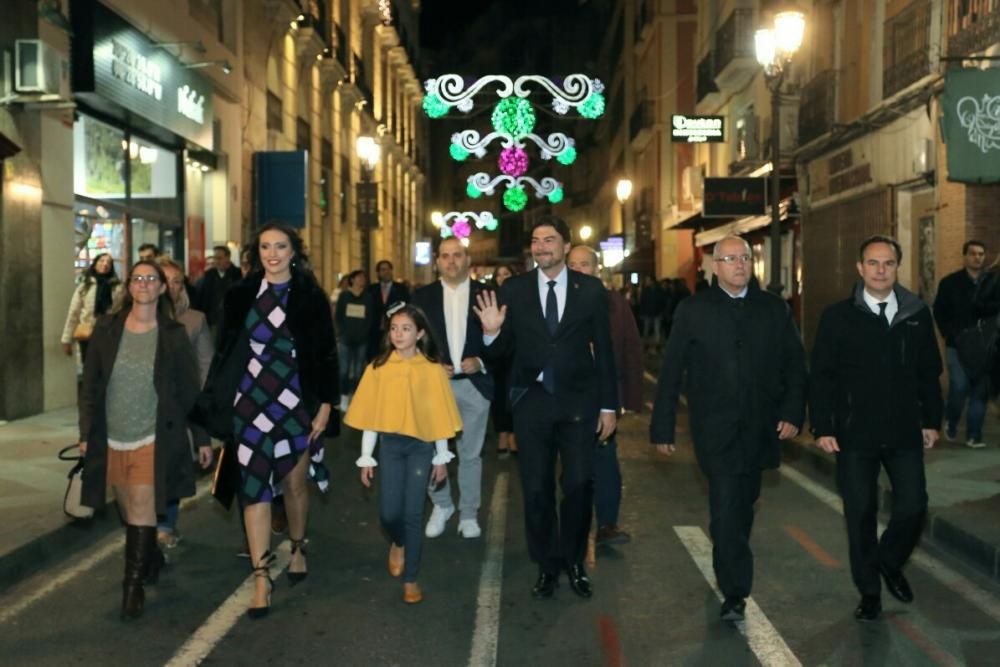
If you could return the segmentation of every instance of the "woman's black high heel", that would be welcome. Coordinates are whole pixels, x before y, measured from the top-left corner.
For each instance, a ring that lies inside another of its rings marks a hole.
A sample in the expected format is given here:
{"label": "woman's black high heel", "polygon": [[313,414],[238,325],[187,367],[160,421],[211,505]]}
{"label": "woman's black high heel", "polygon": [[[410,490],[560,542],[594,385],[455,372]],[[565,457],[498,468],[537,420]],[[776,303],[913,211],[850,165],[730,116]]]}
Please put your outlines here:
{"label": "woman's black high heel", "polygon": [[276,555],[267,550],[259,561],[259,565],[252,568],[253,573],[255,577],[266,577],[268,582],[267,604],[262,607],[250,607],[247,611],[247,616],[254,620],[266,617],[270,611],[271,594],[274,584],[273,580],[270,576],[270,568],[276,559]]}
{"label": "woman's black high heel", "polygon": [[[291,556],[300,553],[304,558],[307,554],[305,546],[308,542],[308,539],[304,538],[300,540],[291,540]],[[307,576],[309,572],[293,572],[288,570],[286,574],[289,582],[292,587],[302,582]]]}

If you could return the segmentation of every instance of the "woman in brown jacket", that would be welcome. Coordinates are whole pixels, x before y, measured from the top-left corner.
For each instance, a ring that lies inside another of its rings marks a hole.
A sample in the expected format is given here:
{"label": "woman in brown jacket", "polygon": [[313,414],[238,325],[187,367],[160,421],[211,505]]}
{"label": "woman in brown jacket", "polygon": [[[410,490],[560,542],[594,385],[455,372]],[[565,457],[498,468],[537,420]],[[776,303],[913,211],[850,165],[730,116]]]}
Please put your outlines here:
{"label": "woman in brown jacket", "polygon": [[112,486],[126,522],[125,568],[121,617],[140,617],[144,604],[143,579],[154,583],[163,560],[156,544],[156,514],[165,512],[167,500],[195,494],[187,436],[187,416],[199,391],[198,371],[190,341],[183,326],[172,319],[172,307],[163,270],[154,262],[142,261],[133,266],[127,279],[127,293],[118,312],[97,320],[88,351],[79,406],[80,448],[85,457],[82,504],[96,508],[104,505],[107,485]]}

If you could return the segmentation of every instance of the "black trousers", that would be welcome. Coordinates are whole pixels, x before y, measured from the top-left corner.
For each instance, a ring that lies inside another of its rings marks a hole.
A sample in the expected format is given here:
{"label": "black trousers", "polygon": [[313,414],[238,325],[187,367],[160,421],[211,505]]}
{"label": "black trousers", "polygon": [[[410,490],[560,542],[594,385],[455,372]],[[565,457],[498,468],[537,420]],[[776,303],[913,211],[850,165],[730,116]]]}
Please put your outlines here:
{"label": "black trousers", "polygon": [[[837,483],[842,497],[848,536],[851,570],[854,583],[862,595],[879,596],[881,589],[879,570],[880,564],[895,572],[901,569],[918,543],[922,530],[928,504],[922,447],[900,449],[885,448],[869,451],[842,451],[837,456]],[[889,523],[880,540],[877,534],[878,515],[879,473],[884,465],[891,483],[893,501]]]}
{"label": "black trousers", "polygon": [[753,578],[753,556],[749,543],[754,517],[754,505],[760,495],[762,474],[760,470],[727,472],[718,470],[719,466],[713,466],[708,470],[710,515],[710,532],[713,542],[713,567],[720,590],[727,597],[749,597]]}
{"label": "black trousers", "polygon": [[[599,409],[595,397],[588,394],[568,395],[564,394],[550,395],[539,385],[532,386],[513,408],[514,429],[519,450],[518,461],[522,483],[527,541],[530,557],[545,572],[556,573],[565,565],[581,564],[584,559],[592,516],[594,471],[596,443],[594,437]],[[562,497],[557,517],[555,489],[556,461],[558,456],[561,468],[560,482]]]}

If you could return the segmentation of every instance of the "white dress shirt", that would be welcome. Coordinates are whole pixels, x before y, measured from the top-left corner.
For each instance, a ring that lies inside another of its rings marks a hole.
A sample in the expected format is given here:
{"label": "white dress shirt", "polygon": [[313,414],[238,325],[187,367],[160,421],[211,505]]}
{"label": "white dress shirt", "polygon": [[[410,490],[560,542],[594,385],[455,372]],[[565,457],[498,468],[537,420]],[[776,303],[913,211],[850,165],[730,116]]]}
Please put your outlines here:
{"label": "white dress shirt", "polygon": [[454,288],[442,279],[441,283],[443,290],[443,306],[446,329],[447,343],[452,365],[456,368],[456,372],[460,373],[466,339],[470,291],[470,281],[467,279],[458,286]]}
{"label": "white dress shirt", "polygon": [[[887,305],[885,310],[886,316],[890,324],[893,322],[895,316],[898,311],[898,301],[893,290],[884,301]],[[865,290],[863,290],[863,299],[876,316],[880,314],[879,304],[881,301],[870,294]]]}

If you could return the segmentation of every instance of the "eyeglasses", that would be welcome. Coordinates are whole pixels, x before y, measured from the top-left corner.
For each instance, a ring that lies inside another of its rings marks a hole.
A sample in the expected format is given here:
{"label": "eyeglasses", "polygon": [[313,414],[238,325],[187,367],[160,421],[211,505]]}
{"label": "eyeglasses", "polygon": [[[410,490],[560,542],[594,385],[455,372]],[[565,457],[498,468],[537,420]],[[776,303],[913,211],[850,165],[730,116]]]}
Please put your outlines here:
{"label": "eyeglasses", "polygon": [[145,283],[151,284],[156,283],[159,279],[158,275],[148,275],[138,274],[131,277],[131,282],[138,285]]}
{"label": "eyeglasses", "polygon": [[751,262],[751,256],[747,254],[740,255],[725,255],[714,259],[717,261],[728,264],[741,263],[745,264]]}

